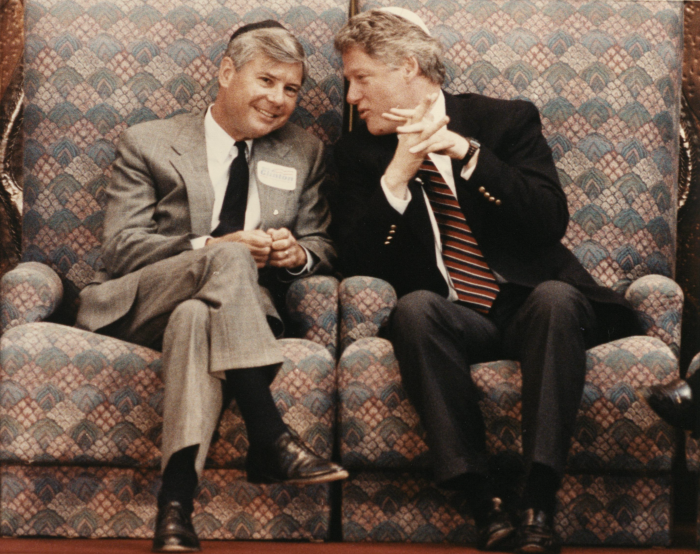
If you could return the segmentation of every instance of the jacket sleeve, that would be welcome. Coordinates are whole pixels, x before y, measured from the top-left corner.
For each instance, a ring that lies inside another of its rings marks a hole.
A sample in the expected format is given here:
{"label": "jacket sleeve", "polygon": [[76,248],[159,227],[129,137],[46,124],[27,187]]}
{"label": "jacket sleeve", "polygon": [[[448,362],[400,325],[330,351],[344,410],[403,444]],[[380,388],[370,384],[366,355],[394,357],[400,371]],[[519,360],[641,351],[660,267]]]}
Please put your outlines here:
{"label": "jacket sleeve", "polygon": [[[158,232],[157,214],[159,197],[154,175],[158,172],[152,167],[150,160],[154,158],[157,147],[157,140],[154,136],[152,141],[135,140],[132,132],[126,131],[121,136],[112,172],[112,178],[106,190],[107,203],[104,228],[102,257],[106,269],[111,278],[124,275],[146,266],[188,250],[192,249],[191,241],[196,235],[187,232],[188,225],[183,227],[183,233],[179,235],[165,235]],[[137,145],[147,144],[147,148],[139,148]]]}
{"label": "jacket sleeve", "polygon": [[476,168],[468,182],[458,178],[460,194],[468,197],[467,203],[472,202],[479,204],[486,210],[485,216],[491,228],[498,227],[506,236],[527,236],[532,245],[546,245],[560,241],[565,234],[569,218],[567,200],[560,183],[550,149],[543,135],[539,113],[536,107],[529,102],[517,101],[512,116],[509,120],[504,134],[495,141],[486,140],[482,143]]}
{"label": "jacket sleeve", "polygon": [[[408,220],[414,204],[413,199],[402,215],[390,205],[380,184],[384,162],[371,159],[377,153],[360,141],[346,138],[339,141],[335,148],[335,159],[339,182],[333,202],[333,235],[338,244],[341,270],[345,276],[360,275],[371,275],[391,281],[391,275],[403,264],[399,252],[409,230]],[[415,200],[415,189],[412,193]]]}
{"label": "jacket sleeve", "polygon": [[292,231],[298,242],[316,257],[317,261],[310,273],[329,273],[336,262],[336,251],[328,232],[331,216],[326,196],[325,185],[327,177],[327,167],[325,161],[325,154],[323,146],[319,143],[314,153],[313,164],[302,190],[297,207],[298,211]]}

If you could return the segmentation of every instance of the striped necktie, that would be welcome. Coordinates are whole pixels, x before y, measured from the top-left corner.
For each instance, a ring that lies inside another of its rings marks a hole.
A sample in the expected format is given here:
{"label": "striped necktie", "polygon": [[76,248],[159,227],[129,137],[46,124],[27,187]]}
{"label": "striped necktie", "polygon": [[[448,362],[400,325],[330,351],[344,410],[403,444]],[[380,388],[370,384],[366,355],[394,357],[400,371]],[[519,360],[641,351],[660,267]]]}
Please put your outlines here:
{"label": "striped necktie", "polygon": [[444,263],[460,302],[482,313],[488,313],[500,289],[474,237],[456,198],[431,160],[427,157],[420,168],[427,180],[425,189],[439,228],[442,246],[442,255]]}

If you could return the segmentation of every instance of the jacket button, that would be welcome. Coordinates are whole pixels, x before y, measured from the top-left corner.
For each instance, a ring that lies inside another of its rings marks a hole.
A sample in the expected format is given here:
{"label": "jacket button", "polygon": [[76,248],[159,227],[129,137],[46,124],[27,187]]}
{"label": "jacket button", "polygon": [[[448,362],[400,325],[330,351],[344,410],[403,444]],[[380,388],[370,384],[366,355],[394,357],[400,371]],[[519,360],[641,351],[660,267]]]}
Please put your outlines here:
{"label": "jacket button", "polygon": [[387,240],[384,244],[387,245],[391,244],[389,243],[391,242]]}
{"label": "jacket button", "polygon": [[500,206],[502,203],[500,199],[499,199],[495,201],[495,204],[498,206]]}
{"label": "jacket button", "polygon": [[494,197],[490,197],[489,200],[491,202],[495,202],[496,200],[496,198]]}
{"label": "jacket button", "polygon": [[485,194],[486,190],[484,186],[480,186],[482,187],[479,187],[478,191],[483,194],[484,192]]}
{"label": "jacket button", "polygon": [[486,192],[483,194],[484,198],[489,199],[491,198],[490,194],[487,192]]}

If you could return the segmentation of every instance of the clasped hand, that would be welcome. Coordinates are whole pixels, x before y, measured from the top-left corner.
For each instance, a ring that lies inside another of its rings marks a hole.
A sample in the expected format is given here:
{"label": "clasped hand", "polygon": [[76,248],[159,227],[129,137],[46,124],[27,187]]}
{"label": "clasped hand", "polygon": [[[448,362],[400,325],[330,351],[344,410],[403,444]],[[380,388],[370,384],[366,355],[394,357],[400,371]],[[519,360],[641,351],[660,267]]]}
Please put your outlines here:
{"label": "clasped hand", "polygon": [[207,241],[207,245],[225,241],[232,242],[238,242],[246,245],[251,253],[259,269],[268,266],[290,269],[299,268],[307,264],[306,251],[298,243],[296,239],[287,228],[279,229],[269,229],[265,231],[259,229],[239,231],[217,238],[211,238]]}
{"label": "clasped hand", "polygon": [[390,190],[398,197],[405,197],[408,183],[418,171],[425,157],[430,153],[435,153],[447,155],[455,159],[462,159],[467,153],[469,147],[468,140],[454,132],[447,129],[449,119],[446,115],[436,120],[430,110],[439,95],[434,93],[425,97],[418,106],[412,109],[393,108],[388,112],[381,115],[386,119],[400,124],[396,129],[398,137],[398,145],[394,156],[385,173],[385,181]]}

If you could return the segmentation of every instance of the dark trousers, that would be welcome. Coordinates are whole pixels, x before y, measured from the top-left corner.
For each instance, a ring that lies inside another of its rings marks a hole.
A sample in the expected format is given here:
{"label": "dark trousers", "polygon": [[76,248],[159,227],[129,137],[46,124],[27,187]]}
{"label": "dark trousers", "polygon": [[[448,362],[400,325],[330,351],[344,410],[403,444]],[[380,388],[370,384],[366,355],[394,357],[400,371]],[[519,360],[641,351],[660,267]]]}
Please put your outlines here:
{"label": "dark trousers", "polygon": [[426,432],[436,481],[442,483],[465,473],[487,473],[484,420],[478,403],[480,394],[471,377],[470,364],[502,359],[519,360],[522,373],[522,419],[523,447],[526,467],[535,462],[548,466],[562,475],[584,385],[586,364],[585,351],[599,342],[598,318],[595,309],[585,296],[574,287],[559,281],[547,281],[532,289],[509,284],[504,285],[489,315],[484,315],[428,291],[417,291],[401,297],[390,319],[386,334],[394,347],[406,392],[418,412]]}

